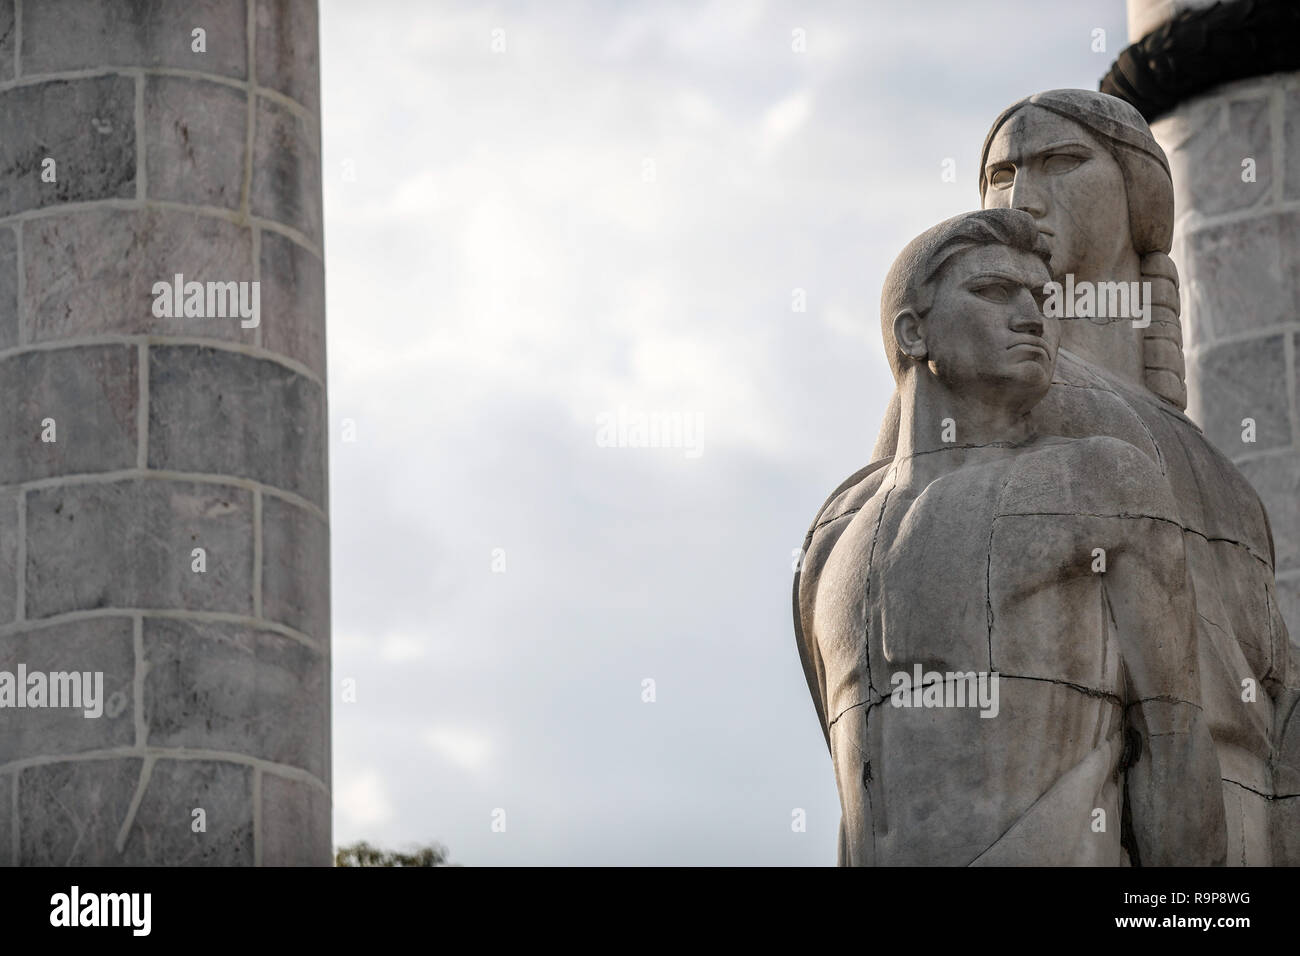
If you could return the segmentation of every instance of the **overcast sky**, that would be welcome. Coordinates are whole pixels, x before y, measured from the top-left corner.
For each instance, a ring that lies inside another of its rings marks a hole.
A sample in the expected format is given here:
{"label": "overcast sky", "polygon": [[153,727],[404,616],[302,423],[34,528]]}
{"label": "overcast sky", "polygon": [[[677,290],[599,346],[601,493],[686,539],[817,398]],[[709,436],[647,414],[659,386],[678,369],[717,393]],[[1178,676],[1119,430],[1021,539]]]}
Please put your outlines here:
{"label": "overcast sky", "polygon": [[[791,617],[792,554],[829,491],[867,461],[892,384],[879,338],[879,283],[901,246],[933,223],[978,205],[977,156],[989,123],[1010,102],[1045,88],[1095,86],[1127,41],[1123,1],[941,0],[823,3],[322,1],[321,45],[331,447],[335,841],[402,846],[437,839],[463,864],[834,864],[839,809],[832,769],[794,646]],[[637,434],[601,428],[655,415],[683,426],[673,448],[627,447]],[[356,702],[341,700],[343,680],[356,681]],[[806,833],[791,828],[795,809],[806,812]]]}

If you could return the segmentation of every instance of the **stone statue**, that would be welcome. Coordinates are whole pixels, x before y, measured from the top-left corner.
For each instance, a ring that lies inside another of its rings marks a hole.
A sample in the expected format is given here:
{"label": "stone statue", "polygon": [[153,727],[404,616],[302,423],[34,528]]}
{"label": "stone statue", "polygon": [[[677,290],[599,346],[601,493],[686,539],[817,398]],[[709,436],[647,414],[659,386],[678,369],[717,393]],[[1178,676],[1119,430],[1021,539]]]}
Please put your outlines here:
{"label": "stone statue", "polygon": [[[851,864],[1122,864],[1131,853],[1152,864],[1222,863],[1225,841],[1218,764],[1199,706],[1193,609],[1175,506],[1155,464],[1130,444],[1110,437],[1064,438],[1038,435],[1029,413],[1050,388],[1062,323],[1040,312],[1048,254],[1031,215],[1001,208],[962,215],[934,227],[909,244],[890,271],[882,297],[883,334],[900,395],[900,430],[894,460],[833,504],[836,524],[804,559],[819,581],[809,619],[843,810],[841,862]],[[992,680],[996,710],[977,709],[970,687]],[[1093,570],[1096,549],[1106,554],[1106,574]]]}
{"label": "stone statue", "polygon": [[[1063,321],[1053,384],[1029,412],[1029,427],[1038,435],[1077,439],[1116,438],[1142,453],[1167,509],[1167,519],[1183,538],[1195,632],[1200,705],[1215,746],[1227,823],[1227,863],[1256,864],[1291,862],[1287,842],[1270,821],[1270,797],[1294,784],[1299,732],[1289,728],[1300,682],[1274,593],[1272,541],[1263,507],[1245,479],[1181,412],[1184,401],[1176,271],[1168,257],[1173,220],[1172,186],[1165,157],[1139,114],[1121,100],[1088,91],[1059,89],[1025,99],[1001,113],[986,139],[981,160],[981,194],[985,207],[1008,207],[1027,212],[1049,248],[1051,281],[1095,293],[1090,307]],[[902,441],[903,391],[900,386],[881,431],[872,463],[840,486],[819,515],[806,541],[804,566],[796,582],[796,629],[810,687],[831,744],[813,613],[823,589],[814,555],[847,524],[843,503],[880,484]],[[1123,846],[1132,862],[1152,862],[1133,836]],[[1137,289],[1138,301],[1113,309],[1120,289]],[[960,444],[966,412],[956,407],[951,416]],[[1103,486],[1124,477],[1091,472]],[[946,601],[959,599],[947,585],[939,593]],[[1113,308],[1098,309],[1104,296]]]}

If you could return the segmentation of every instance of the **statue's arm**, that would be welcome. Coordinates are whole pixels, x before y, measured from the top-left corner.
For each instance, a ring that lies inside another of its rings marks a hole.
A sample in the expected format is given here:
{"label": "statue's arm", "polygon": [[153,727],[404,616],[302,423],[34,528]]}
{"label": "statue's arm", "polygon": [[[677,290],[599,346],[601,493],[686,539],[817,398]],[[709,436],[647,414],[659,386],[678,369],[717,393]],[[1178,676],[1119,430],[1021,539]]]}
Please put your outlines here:
{"label": "statue's arm", "polygon": [[865,466],[840,484],[831,494],[818,512],[805,538],[793,582],[793,622],[797,648],[820,725],[829,750],[830,745],[824,669],[814,630],[813,613],[821,569],[847,523],[847,517],[836,519],[842,510],[846,496],[858,489],[868,477],[889,465],[893,458],[885,458]]}
{"label": "statue's arm", "polygon": [[[793,594],[794,627],[798,652],[810,693],[812,697],[818,720],[829,750],[830,745],[826,706],[824,668],[812,629],[811,610],[815,598],[817,582],[817,574],[804,575],[801,567],[795,576]],[[812,536],[805,542],[803,553],[806,559]]]}
{"label": "statue's arm", "polygon": [[1220,766],[1201,708],[1193,591],[1187,568],[1181,529],[1174,521],[1119,517],[1125,529],[1102,587],[1117,631],[1128,680],[1126,795],[1134,845],[1140,865],[1222,865],[1226,857],[1226,837]]}

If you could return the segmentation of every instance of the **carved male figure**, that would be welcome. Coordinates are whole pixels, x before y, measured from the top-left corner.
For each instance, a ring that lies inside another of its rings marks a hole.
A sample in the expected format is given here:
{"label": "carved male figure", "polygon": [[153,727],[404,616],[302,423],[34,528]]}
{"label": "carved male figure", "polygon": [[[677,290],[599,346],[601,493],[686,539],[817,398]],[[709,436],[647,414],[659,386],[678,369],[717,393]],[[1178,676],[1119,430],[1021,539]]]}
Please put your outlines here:
{"label": "carved male figure", "polygon": [[[1277,797],[1294,792],[1300,758],[1300,718],[1295,718],[1300,676],[1275,594],[1272,539],[1263,505],[1244,477],[1186,416],[1175,269],[1168,257],[1173,229],[1173,191],[1167,161],[1143,119],[1131,106],[1113,97],[1085,90],[1053,90],[1014,103],[993,122],[981,155],[980,193],[984,207],[1020,209],[1032,217],[1050,251],[1049,269],[1056,282],[1149,282],[1153,300],[1150,326],[1130,321],[1074,319],[1064,322],[1053,385],[1029,414],[1038,433],[1076,438],[1108,436],[1126,441],[1146,456],[1176,508],[1170,518],[1182,529],[1194,602],[1202,704],[1221,766],[1223,798],[1228,818],[1229,864],[1297,863],[1300,839],[1281,831],[1272,819]],[[876,446],[873,463],[845,483],[851,485],[888,466],[899,438],[899,396],[897,392]]]}
{"label": "carved male figure", "polygon": [[[967,214],[938,225],[909,244],[890,270],[882,296],[882,333],[900,395],[898,441],[892,460],[831,498],[810,538],[796,600],[802,653],[831,751],[843,813],[839,855],[842,864],[1214,864],[1225,859],[1224,815],[1215,750],[1200,712],[1196,630],[1182,530],[1167,485],[1152,460],[1129,443],[1107,436],[1067,438],[1036,433],[1031,412],[1051,387],[1061,329],[1040,310],[1049,254],[1029,213],[1000,208]],[[988,720],[976,706],[899,708],[893,676],[916,668],[944,675],[997,675],[999,707]]]}

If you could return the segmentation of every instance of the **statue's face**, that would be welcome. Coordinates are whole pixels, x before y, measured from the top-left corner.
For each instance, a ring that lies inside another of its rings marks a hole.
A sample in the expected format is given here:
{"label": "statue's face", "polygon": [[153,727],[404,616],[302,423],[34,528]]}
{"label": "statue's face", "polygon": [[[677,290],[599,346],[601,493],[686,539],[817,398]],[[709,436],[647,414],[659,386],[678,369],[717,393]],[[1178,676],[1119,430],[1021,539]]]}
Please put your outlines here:
{"label": "statue's face", "polygon": [[1060,320],[1042,315],[1043,286],[1051,279],[1047,267],[1038,256],[990,243],[962,251],[945,264],[938,277],[931,308],[923,319],[923,336],[930,371],[957,394],[976,394],[988,404],[1027,407],[1040,399],[1050,386],[1060,335]]}
{"label": "statue's face", "polygon": [[1083,126],[1050,111],[1031,105],[1020,110],[1000,128],[989,148],[984,172],[989,182],[984,196],[984,208],[1016,208],[1033,215],[1051,250],[1051,273],[1059,279],[1068,273],[1095,281],[1114,273],[1117,264],[1133,251],[1125,185],[1121,169],[1107,148]]}

